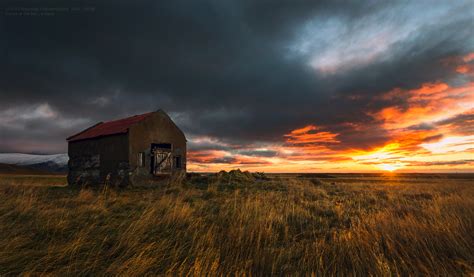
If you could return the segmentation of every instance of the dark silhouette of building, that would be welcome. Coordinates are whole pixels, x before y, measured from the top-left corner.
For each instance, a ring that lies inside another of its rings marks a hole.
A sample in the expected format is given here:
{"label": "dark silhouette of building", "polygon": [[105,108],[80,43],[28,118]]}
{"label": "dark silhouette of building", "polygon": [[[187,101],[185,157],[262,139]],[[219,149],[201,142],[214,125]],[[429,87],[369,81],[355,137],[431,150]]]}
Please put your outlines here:
{"label": "dark silhouette of building", "polygon": [[68,138],[69,171],[68,176],[69,185],[84,184],[101,184],[108,183],[122,186],[132,184],[146,183],[177,172],[186,172],[186,139],[184,134],[163,110],[158,111],[107,122],[101,122],[86,129]]}

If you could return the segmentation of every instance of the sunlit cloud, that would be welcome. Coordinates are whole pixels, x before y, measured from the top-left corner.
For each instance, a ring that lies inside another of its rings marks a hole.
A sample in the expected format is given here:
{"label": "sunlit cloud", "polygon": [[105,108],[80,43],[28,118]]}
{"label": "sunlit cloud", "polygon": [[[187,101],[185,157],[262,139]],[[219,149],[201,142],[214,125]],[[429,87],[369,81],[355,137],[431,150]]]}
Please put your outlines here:
{"label": "sunlit cloud", "polygon": [[[432,25],[433,21],[444,21],[449,22],[456,10],[465,4],[459,3],[451,5],[430,5],[429,9],[423,6],[423,3],[413,2],[409,5],[392,5],[390,9],[368,16],[362,17],[354,22],[350,18],[333,16],[329,17],[319,16],[310,19],[301,27],[295,39],[288,47],[290,55],[302,56],[308,59],[308,64],[318,72],[327,75],[331,75],[344,72],[366,66],[374,63],[387,61],[396,56],[400,44],[408,43],[418,35],[420,31]],[[472,56],[466,54],[465,61],[472,61]],[[423,9],[423,13],[414,13],[414,11]]]}
{"label": "sunlit cloud", "polygon": [[474,135],[469,136],[446,137],[437,142],[419,144],[424,148],[428,150],[433,153],[437,153],[460,152],[470,149],[474,149]]}
{"label": "sunlit cloud", "polygon": [[470,52],[472,53],[469,53],[462,57],[462,60],[466,63],[473,61],[474,61],[474,52]]}
{"label": "sunlit cloud", "polygon": [[452,87],[445,83],[440,82],[423,84],[420,88],[409,90],[394,89],[381,97],[386,100],[389,99],[393,100],[397,98],[403,100],[403,105],[387,107],[371,115],[383,122],[386,129],[404,128],[423,123],[440,121],[461,113],[468,111],[474,108],[474,83],[469,82],[457,87]]}
{"label": "sunlit cloud", "polygon": [[353,159],[357,161],[368,162],[370,163],[377,162],[385,160],[396,159],[400,158],[400,156],[394,151],[398,149],[399,149],[400,145],[397,143],[392,143],[379,148],[372,151],[366,152],[361,151],[359,152],[356,151],[354,154]]}
{"label": "sunlit cloud", "polygon": [[291,144],[311,144],[334,143],[340,143],[337,139],[338,134],[332,133],[327,131],[323,131],[318,127],[313,125],[309,125],[299,129],[296,129],[285,135],[287,142]]}
{"label": "sunlit cloud", "polygon": [[[405,39],[409,34],[411,30],[395,31],[401,30],[400,26],[395,26],[395,24],[390,22],[380,25],[375,24],[368,27],[363,25],[370,25],[365,22],[360,22],[361,27],[357,32],[353,32],[354,25],[352,26],[342,18],[332,18],[330,19],[318,18],[308,22],[303,28],[298,39],[291,45],[290,49],[295,53],[309,57],[309,65],[323,74],[332,74],[357,67],[366,65],[383,58],[388,58],[384,55],[398,41]],[[331,41],[338,41],[338,44],[331,43]]]}

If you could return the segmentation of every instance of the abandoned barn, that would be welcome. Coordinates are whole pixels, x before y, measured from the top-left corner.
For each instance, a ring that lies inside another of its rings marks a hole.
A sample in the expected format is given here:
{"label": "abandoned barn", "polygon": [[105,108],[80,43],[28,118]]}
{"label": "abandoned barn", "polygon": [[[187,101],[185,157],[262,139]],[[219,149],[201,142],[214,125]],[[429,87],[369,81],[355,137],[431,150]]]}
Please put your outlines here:
{"label": "abandoned barn", "polygon": [[106,122],[101,122],[67,138],[68,144],[69,166],[68,181],[69,185],[86,184],[102,184],[106,182],[119,185],[137,184],[139,182],[158,180],[177,172],[186,172],[186,139],[184,134],[163,110],[158,111],[137,115],[122,119]]}

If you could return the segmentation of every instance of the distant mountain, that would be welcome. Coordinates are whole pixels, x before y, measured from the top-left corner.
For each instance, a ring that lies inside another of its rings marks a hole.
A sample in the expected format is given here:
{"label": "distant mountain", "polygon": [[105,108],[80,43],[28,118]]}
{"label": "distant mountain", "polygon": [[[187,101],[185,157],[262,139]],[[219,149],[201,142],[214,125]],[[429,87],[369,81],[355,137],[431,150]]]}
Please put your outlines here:
{"label": "distant mountain", "polygon": [[50,172],[59,173],[67,172],[67,163],[69,158],[67,154],[41,155],[30,154],[16,153],[0,153],[0,164],[8,164],[12,165],[25,166],[32,169],[37,169],[37,170]]}

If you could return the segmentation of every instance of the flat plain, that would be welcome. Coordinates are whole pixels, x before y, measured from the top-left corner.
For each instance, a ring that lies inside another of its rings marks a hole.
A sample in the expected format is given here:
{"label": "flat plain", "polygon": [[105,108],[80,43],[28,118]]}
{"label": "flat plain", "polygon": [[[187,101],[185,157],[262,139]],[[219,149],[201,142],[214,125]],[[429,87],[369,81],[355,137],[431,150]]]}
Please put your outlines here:
{"label": "flat plain", "polygon": [[111,186],[73,188],[65,186],[65,176],[0,175],[0,275],[30,274],[35,275],[119,275],[134,276],[162,274],[183,275],[225,275],[229,274],[248,275],[373,275],[382,276],[405,275],[474,275],[474,174],[252,174],[247,172],[233,171],[215,174],[192,174],[177,176],[154,187],[115,188]]}

